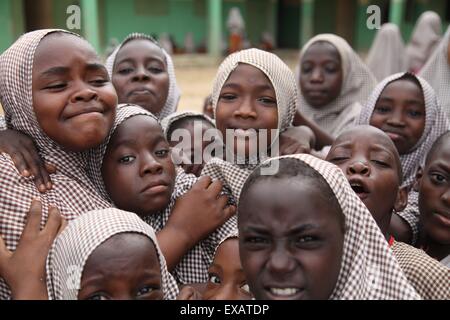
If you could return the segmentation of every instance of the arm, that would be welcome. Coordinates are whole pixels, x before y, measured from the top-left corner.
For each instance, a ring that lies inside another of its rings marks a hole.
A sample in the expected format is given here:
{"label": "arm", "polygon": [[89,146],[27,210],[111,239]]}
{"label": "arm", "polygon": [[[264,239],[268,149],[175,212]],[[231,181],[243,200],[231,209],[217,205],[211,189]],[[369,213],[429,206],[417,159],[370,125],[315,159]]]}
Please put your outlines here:
{"label": "arm", "polygon": [[288,128],[280,134],[280,155],[285,155],[301,153],[310,153],[315,145],[315,136],[313,132],[309,127],[305,126],[294,126]]}
{"label": "arm", "polygon": [[225,195],[221,195],[222,187],[222,183],[218,181],[212,182],[210,177],[204,176],[199,179],[187,193],[182,196],[177,200],[168,220],[165,226],[157,235],[158,241],[167,263],[167,267],[170,273],[189,249],[190,249],[214,231],[232,216],[236,213],[236,207],[227,205],[228,197]]}
{"label": "arm", "polygon": [[301,126],[306,126],[310,128],[314,134],[316,139],[315,148],[316,150],[320,150],[325,146],[330,145],[333,143],[334,139],[332,136],[327,133],[322,129],[313,121],[304,117],[301,113],[297,110],[293,121],[294,125],[298,126],[303,125]]}

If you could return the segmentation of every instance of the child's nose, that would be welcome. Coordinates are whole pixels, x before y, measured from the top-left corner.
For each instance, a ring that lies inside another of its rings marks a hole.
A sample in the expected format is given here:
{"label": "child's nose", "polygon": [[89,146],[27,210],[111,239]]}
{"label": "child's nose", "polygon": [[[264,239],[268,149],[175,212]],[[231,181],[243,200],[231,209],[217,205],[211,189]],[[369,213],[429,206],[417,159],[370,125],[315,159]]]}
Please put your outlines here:
{"label": "child's nose", "polygon": [[150,79],[150,76],[148,70],[143,66],[139,66],[136,70],[135,74],[133,76],[133,80],[136,81],[146,81]]}
{"label": "child's nose", "polygon": [[279,277],[283,277],[283,275],[287,274],[294,270],[295,266],[295,263],[289,252],[285,248],[281,248],[279,244],[272,252],[268,262],[268,268],[270,272]]}
{"label": "child's nose", "polygon": [[366,176],[370,175],[370,168],[365,162],[359,161],[355,161],[357,162],[354,162],[348,166],[348,174],[352,174],[368,175]]}
{"label": "child's nose", "polygon": [[324,79],[322,69],[317,67],[313,69],[310,80],[312,82],[323,82]]}
{"label": "child's nose", "polygon": [[448,189],[442,194],[441,198],[444,203],[447,207],[450,207],[450,188],[446,188]]}
{"label": "child's nose", "polygon": [[405,125],[405,123],[401,111],[396,111],[398,112],[394,112],[387,120],[387,123],[390,125],[398,127],[404,127]]}
{"label": "child's nose", "polygon": [[142,176],[146,174],[158,174],[162,173],[163,169],[162,165],[151,155],[149,154],[141,157],[140,170],[140,175]]}
{"label": "child's nose", "polygon": [[243,118],[256,118],[257,116],[253,103],[251,100],[251,98],[244,98],[242,102],[237,110],[236,109],[235,115]]}
{"label": "child's nose", "polygon": [[208,300],[237,300],[237,294],[236,290],[233,290],[233,287],[229,285],[222,285],[217,289],[216,293]]}
{"label": "child's nose", "polygon": [[84,88],[74,93],[71,98],[71,102],[74,103],[82,101],[86,102],[97,99],[99,97],[98,96],[97,92],[87,87]]}

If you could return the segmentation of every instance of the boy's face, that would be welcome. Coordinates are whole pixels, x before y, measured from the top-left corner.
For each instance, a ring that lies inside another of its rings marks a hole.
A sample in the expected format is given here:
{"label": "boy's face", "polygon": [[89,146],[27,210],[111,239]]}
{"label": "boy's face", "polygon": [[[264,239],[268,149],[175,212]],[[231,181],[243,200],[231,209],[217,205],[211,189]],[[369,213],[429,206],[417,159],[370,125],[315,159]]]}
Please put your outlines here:
{"label": "boy's face", "polygon": [[82,300],[162,300],[164,296],[162,288],[161,273],[159,262],[156,250],[154,245],[149,238],[143,235],[134,233],[123,233],[114,236],[109,239],[96,248],[89,257],[83,269],[78,299]]}
{"label": "boy's face", "polygon": [[[278,125],[278,115],[276,95],[272,84],[265,74],[257,68],[247,64],[239,64],[229,77],[222,87],[219,97],[216,109],[216,125],[218,130],[222,133],[224,140],[228,147],[232,141],[227,141],[226,129],[234,130],[234,153],[238,155],[238,145],[244,145],[244,152],[247,157],[251,155],[251,150],[250,145],[259,146],[259,133],[261,129],[267,129],[267,147],[269,147],[272,140],[271,129],[277,129]],[[256,137],[250,133],[256,131]]]}
{"label": "boy's face", "polygon": [[311,106],[319,108],[330,103],[338,97],[341,91],[343,79],[343,74],[340,55],[335,47],[331,43],[325,42],[319,42],[311,45],[304,54],[301,61],[300,72],[300,85],[301,91],[305,99]]}
{"label": "boy's face", "polygon": [[337,138],[333,144],[327,156],[326,160],[340,167],[346,176],[352,188],[364,203],[371,213],[382,231],[386,232],[389,226],[392,212],[394,208],[399,211],[403,210],[406,203],[406,199],[405,191],[400,191],[400,181],[401,164],[395,147],[386,135],[380,130],[376,128],[368,126],[362,126],[346,132]]}
{"label": "boy's face", "polygon": [[119,103],[129,103],[136,104],[157,115],[165,105],[167,99],[169,87],[169,75],[167,69],[166,59],[164,54],[158,46],[149,40],[143,39],[135,39],[128,42],[121,48],[117,54],[113,70],[112,81],[117,91]]}
{"label": "boy's face", "polygon": [[410,80],[400,79],[392,82],[385,87],[375,105],[373,113],[370,120],[370,124],[384,131],[393,141],[400,155],[408,154],[420,139],[423,133],[425,125],[425,106],[424,97],[421,88],[416,84]]}
{"label": "boy's face", "polygon": [[33,67],[32,89],[33,93],[33,106],[36,118],[43,131],[53,140],[68,150],[77,152],[96,147],[103,142],[112,126],[115,115],[115,108],[117,104],[117,95],[109,79],[107,71],[96,54],[87,42],[73,35],[60,34],[50,34],[41,41],[35,53]]}
{"label": "boy's face", "polygon": [[203,295],[203,299],[208,300],[249,300],[253,298],[249,290],[239,257],[239,242],[237,238],[230,238],[232,239],[225,240],[219,247],[214,258],[214,260],[208,271],[209,278],[205,293]]}
{"label": "boy's face", "polygon": [[286,300],[315,299],[328,299],[334,289],[340,270],[344,236],[341,215],[336,209],[330,208],[329,201],[319,196],[321,191],[313,182],[295,178],[269,179],[257,182],[247,191],[245,200],[240,204],[239,221],[239,234],[241,262],[251,291],[257,299],[281,299]]}
{"label": "boy's face", "polygon": [[112,200],[119,209],[133,212],[142,217],[156,213],[166,208],[169,203],[174,186],[176,172],[171,157],[170,148],[157,121],[147,116],[139,115],[128,119],[118,126],[112,137],[107,149],[103,160],[102,173],[106,189]]}
{"label": "boy's face", "polygon": [[436,150],[424,169],[419,171],[418,179],[419,189],[419,206],[421,222],[427,236],[439,243],[450,245],[450,143],[447,139],[447,142],[443,142],[441,148]]}

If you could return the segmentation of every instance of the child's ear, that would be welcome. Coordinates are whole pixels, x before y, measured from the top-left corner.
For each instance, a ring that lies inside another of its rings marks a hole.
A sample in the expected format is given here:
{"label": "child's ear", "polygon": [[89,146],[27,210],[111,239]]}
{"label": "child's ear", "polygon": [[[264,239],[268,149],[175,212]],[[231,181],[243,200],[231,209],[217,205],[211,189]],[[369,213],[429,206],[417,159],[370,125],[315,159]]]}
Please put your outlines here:
{"label": "child's ear", "polygon": [[406,186],[402,187],[400,187],[397,193],[397,197],[394,206],[394,208],[396,212],[400,212],[404,210],[406,208],[408,200],[408,191]]}
{"label": "child's ear", "polygon": [[417,192],[419,192],[419,191],[421,180],[423,176],[423,169],[420,165],[416,173],[416,178],[413,185],[413,190]]}

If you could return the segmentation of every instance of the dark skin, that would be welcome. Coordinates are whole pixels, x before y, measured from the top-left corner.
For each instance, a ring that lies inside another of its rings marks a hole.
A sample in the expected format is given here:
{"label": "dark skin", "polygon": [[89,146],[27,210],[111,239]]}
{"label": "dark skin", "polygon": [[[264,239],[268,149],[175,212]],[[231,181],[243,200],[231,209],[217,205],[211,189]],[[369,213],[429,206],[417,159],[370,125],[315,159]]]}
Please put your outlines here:
{"label": "dark skin", "polygon": [[[263,72],[256,67],[246,64],[239,64],[231,74],[222,87],[216,109],[216,127],[222,133],[225,145],[231,145],[233,142],[234,148],[232,151],[236,154],[247,157],[251,156],[250,143],[259,146],[259,129],[267,129],[267,137],[268,145],[272,139],[271,129],[277,129],[278,125],[278,115],[275,91],[271,82]],[[227,129],[235,132],[234,141],[227,141]],[[246,135],[246,132],[251,132],[256,135]],[[238,150],[240,145],[243,145],[242,150]],[[242,133],[237,136],[238,131]]]}
{"label": "dark skin", "polygon": [[[341,58],[337,49],[329,42],[320,41],[311,45],[303,55],[300,67],[300,89],[306,101],[312,106],[319,109],[328,105],[334,101],[340,94],[343,80],[343,74]],[[313,121],[304,117],[300,112],[297,112],[294,121],[294,125],[306,125],[312,129],[316,137],[317,143],[316,148],[319,149],[327,145],[331,145],[334,139]]]}
{"label": "dark skin", "polygon": [[280,300],[328,299],[334,289],[340,270],[343,248],[344,234],[342,226],[342,212],[337,212],[336,208],[330,208],[328,200],[319,196],[322,190],[308,178],[293,177],[280,179],[269,179],[258,181],[248,189],[244,199],[240,204],[239,213],[239,243],[241,262],[251,291],[257,299]]}
{"label": "dark skin", "polygon": [[[41,41],[35,53],[33,67],[33,77],[32,81],[33,103],[36,118],[43,131],[53,140],[69,151],[83,151],[98,145],[106,138],[114,120],[117,96],[108,76],[107,72],[96,53],[88,43],[75,36],[62,33],[55,33],[47,36]],[[0,151],[10,154],[19,172],[26,177],[33,175],[39,191],[44,192],[53,188],[49,174],[54,173],[56,169],[54,165],[44,164],[38,153],[32,140],[24,134],[12,130],[0,131]]]}
{"label": "dark skin", "polygon": [[113,236],[96,248],[91,254],[84,265],[78,295],[78,300],[161,300],[165,297],[162,288],[162,279],[160,266],[155,246],[149,238],[141,234],[133,233],[121,233]]}
{"label": "dark skin", "polygon": [[419,245],[424,248],[429,255],[438,260],[441,260],[450,254],[450,164],[450,143],[448,139],[442,142],[442,144],[430,157],[424,168],[420,168],[417,174],[417,181],[414,188],[419,192],[419,203],[420,217],[421,235],[419,241]]}
{"label": "dark skin", "polygon": [[212,119],[214,119],[214,114],[213,105],[211,99],[211,95],[209,95],[205,98],[203,106],[203,113],[208,116]]}
{"label": "dark skin", "polygon": [[[162,129],[156,120],[150,117],[141,115],[132,117],[123,122],[116,130],[113,135],[103,160],[102,174],[106,188],[112,200],[119,209],[134,212],[143,217],[160,212],[168,206],[175,181],[175,168],[170,155],[170,147],[164,137]],[[190,249],[229,219],[235,212],[235,207],[227,205],[227,197],[220,194],[222,190],[222,183],[218,181],[212,182],[209,177],[201,177],[189,191],[177,200],[169,218],[164,227],[157,235],[160,247],[166,259],[168,270],[172,271],[181,259]]]}
{"label": "dark skin", "polygon": [[160,113],[166,102],[169,88],[169,77],[165,55],[159,46],[149,40],[143,39],[134,39],[124,44],[117,54],[113,69],[112,82],[117,91],[119,103],[132,103],[140,106],[156,115]]}
{"label": "dark skin", "polygon": [[[190,144],[191,148],[182,150],[185,156],[189,159],[191,164],[187,165],[183,165],[185,172],[195,174],[198,178],[200,175],[202,170],[208,159],[203,157],[205,149],[213,142],[211,140],[203,139],[207,130],[215,129],[212,125],[205,121],[200,119],[195,119],[193,118],[188,121],[184,121],[180,126],[175,123],[171,124],[177,128],[172,132],[171,141],[169,141],[170,146],[173,148],[180,144],[185,145],[183,144],[187,142],[182,141],[182,138],[179,138],[174,135],[174,131],[178,129],[184,129],[189,132],[190,140]],[[202,155],[202,163],[197,163],[195,158],[195,154]],[[196,134],[195,127],[201,128],[198,135]],[[195,141],[198,141],[196,145]]]}
{"label": "dark skin", "polygon": [[386,133],[393,141],[400,155],[408,154],[420,139],[423,133],[425,125],[425,104],[422,90],[415,82],[405,79],[400,79],[392,82],[385,87],[377,101],[372,115],[370,121],[370,125],[377,127]]}
{"label": "dark skin", "polygon": [[407,190],[401,187],[401,163],[395,146],[386,134],[377,128],[370,126],[358,126],[340,135],[333,144],[327,156],[326,160],[340,167],[346,176],[352,188],[364,203],[371,213],[378,225],[388,241],[390,237],[389,227],[393,210],[397,211],[401,211],[407,206]]}

